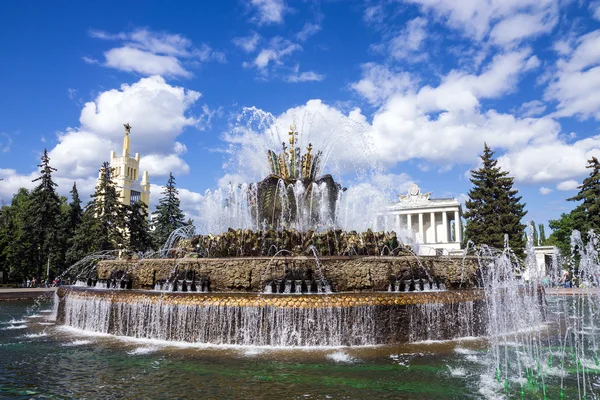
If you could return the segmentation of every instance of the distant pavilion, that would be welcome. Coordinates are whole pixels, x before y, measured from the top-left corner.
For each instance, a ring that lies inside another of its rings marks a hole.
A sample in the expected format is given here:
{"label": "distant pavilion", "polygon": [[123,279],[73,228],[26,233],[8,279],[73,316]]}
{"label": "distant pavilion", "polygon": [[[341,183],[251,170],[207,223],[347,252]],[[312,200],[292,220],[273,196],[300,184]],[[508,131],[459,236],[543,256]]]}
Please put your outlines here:
{"label": "distant pavilion", "polygon": [[412,183],[406,195],[399,195],[399,201],[389,206],[383,216],[385,220],[385,226],[399,226],[414,234],[416,241],[419,245],[419,255],[435,255],[461,253],[461,226],[462,208],[460,202],[454,198],[444,198],[434,199],[430,198],[431,193],[422,193],[418,185]]}

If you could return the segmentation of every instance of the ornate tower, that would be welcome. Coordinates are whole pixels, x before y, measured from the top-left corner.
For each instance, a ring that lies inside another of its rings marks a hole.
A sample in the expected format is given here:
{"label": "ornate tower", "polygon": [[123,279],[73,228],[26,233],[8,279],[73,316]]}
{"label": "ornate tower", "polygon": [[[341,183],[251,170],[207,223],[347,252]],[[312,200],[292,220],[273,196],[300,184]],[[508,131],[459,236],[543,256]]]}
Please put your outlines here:
{"label": "ornate tower", "polygon": [[120,199],[123,204],[129,205],[140,200],[145,203],[149,208],[150,190],[150,185],[148,172],[144,170],[141,182],[139,176],[139,168],[140,156],[137,152],[134,157],[130,157],[130,136],[131,127],[128,123],[124,124],[125,132],[123,143],[122,155],[117,158],[116,151],[111,151],[110,164],[114,171],[113,179],[120,193]]}

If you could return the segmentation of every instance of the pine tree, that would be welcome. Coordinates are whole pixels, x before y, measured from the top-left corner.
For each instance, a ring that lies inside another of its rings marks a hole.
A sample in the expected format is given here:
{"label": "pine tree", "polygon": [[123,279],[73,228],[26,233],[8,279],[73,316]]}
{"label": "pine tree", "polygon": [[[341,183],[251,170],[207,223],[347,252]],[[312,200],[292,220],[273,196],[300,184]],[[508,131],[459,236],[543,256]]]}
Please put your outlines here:
{"label": "pine tree", "polygon": [[509,245],[518,256],[523,256],[525,247],[524,236],[525,225],[520,222],[526,214],[523,204],[517,190],[513,189],[514,178],[508,176],[508,172],[501,170],[493,156],[494,152],[485,143],[482,158],[483,166],[477,170],[471,172],[471,181],[474,186],[469,193],[469,199],[465,203],[468,210],[463,216],[468,222],[465,229],[465,235],[467,239],[472,241],[477,245],[486,245],[500,249],[504,248],[504,235],[508,235]]}
{"label": "pine tree", "polygon": [[31,251],[37,256],[35,261],[37,265],[37,279],[41,281],[42,273],[42,266],[46,261],[50,259],[51,254],[58,250],[58,244],[61,212],[60,207],[60,199],[55,189],[57,185],[52,179],[52,173],[57,170],[50,166],[50,159],[45,148],[44,153],[41,159],[40,170],[41,175],[32,181],[40,183],[33,191],[31,195],[31,212],[28,219],[27,230],[32,239],[32,246]]}
{"label": "pine tree", "polygon": [[166,184],[162,193],[163,197],[159,200],[159,204],[153,214],[153,220],[154,230],[153,234],[155,246],[159,249],[167,240],[172,231],[185,225],[185,217],[180,207],[180,201],[178,197],[178,191],[175,185],[175,178],[171,172],[170,176]]}
{"label": "pine tree", "polygon": [[581,232],[583,236],[592,230],[600,234],[600,163],[596,157],[592,157],[588,162],[586,168],[591,169],[589,176],[583,180],[582,185],[579,186],[579,192],[574,196],[566,200],[570,201],[583,201],[571,212],[575,227]]}
{"label": "pine tree", "polygon": [[127,215],[127,221],[126,225],[127,229],[127,246],[128,250],[145,252],[152,248],[153,243],[149,231],[147,207],[142,201],[139,201],[126,207]]}

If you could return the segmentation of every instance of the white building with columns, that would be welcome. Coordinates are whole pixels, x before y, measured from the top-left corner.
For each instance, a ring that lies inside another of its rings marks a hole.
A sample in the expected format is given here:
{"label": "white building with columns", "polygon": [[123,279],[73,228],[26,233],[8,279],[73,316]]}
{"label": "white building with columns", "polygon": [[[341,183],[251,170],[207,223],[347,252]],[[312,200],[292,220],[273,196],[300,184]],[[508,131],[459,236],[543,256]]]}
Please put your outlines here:
{"label": "white building with columns", "polygon": [[414,237],[419,249],[419,255],[454,254],[462,252],[461,247],[461,226],[462,208],[460,202],[454,198],[446,198],[434,199],[430,198],[431,193],[422,193],[417,185],[413,184],[409,189],[407,195],[399,195],[399,201],[389,206],[384,215],[386,226],[396,226],[407,231]]}

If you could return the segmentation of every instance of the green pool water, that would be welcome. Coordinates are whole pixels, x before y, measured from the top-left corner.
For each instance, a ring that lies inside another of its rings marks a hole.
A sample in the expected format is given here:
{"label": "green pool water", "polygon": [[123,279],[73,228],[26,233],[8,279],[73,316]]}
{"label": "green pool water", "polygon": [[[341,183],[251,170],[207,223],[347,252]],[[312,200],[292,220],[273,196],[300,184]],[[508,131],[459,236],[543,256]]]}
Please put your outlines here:
{"label": "green pool water", "polygon": [[[28,399],[32,398],[65,399],[162,399],[166,398],[191,399],[467,399],[494,398],[543,398],[542,387],[535,381],[522,386],[510,381],[507,391],[485,362],[489,357],[486,342],[476,339],[431,343],[361,348],[308,349],[225,348],[147,341],[92,335],[59,327],[46,320],[53,304],[9,301],[0,303],[0,398]],[[549,378],[544,387],[548,399],[559,398],[558,377]],[[567,377],[564,392],[567,398],[578,398],[577,381]]]}

